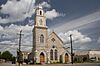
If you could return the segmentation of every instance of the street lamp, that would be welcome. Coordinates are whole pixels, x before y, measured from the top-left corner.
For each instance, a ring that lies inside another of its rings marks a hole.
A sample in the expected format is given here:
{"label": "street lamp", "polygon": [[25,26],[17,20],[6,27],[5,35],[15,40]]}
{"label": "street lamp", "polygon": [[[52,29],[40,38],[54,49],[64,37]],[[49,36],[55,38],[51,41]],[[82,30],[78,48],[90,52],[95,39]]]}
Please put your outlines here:
{"label": "street lamp", "polygon": [[72,34],[70,34],[70,38],[71,46],[71,62],[73,65],[73,52],[72,41]]}

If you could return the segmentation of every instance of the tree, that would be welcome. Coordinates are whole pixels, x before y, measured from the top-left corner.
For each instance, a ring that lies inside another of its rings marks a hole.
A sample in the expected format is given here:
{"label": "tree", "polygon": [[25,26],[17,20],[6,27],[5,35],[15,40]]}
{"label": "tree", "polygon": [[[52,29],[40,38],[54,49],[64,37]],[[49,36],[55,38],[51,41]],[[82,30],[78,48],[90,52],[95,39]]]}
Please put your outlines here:
{"label": "tree", "polygon": [[7,61],[11,61],[12,59],[12,54],[8,51],[4,51],[2,54],[2,59],[5,59]]}
{"label": "tree", "polygon": [[0,60],[1,58],[1,51],[0,53]]}
{"label": "tree", "polygon": [[16,57],[14,55],[12,58],[12,61],[16,61]]}
{"label": "tree", "polygon": [[17,57],[13,56],[11,62],[12,60],[12,64],[15,64],[16,62],[16,58]]}

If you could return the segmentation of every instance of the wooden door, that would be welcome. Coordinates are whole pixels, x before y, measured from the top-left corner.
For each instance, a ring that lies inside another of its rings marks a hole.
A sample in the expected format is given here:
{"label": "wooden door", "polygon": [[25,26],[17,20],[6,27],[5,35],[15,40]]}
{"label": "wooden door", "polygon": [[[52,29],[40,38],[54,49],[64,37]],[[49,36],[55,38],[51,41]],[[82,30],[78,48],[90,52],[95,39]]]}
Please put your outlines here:
{"label": "wooden door", "polygon": [[43,53],[41,53],[40,56],[40,63],[45,62],[45,57]]}
{"label": "wooden door", "polygon": [[67,63],[69,58],[67,52],[65,55],[65,63]]}

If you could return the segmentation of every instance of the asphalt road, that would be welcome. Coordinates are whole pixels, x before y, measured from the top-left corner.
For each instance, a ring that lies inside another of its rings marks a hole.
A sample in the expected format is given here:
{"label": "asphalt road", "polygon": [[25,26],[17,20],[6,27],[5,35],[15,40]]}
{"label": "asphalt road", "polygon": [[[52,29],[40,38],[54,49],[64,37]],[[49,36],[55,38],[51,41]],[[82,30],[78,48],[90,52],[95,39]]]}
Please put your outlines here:
{"label": "asphalt road", "polygon": [[[100,63],[83,63],[79,64],[72,64],[74,65],[70,64],[51,64],[39,65],[21,65],[24,66],[100,66]],[[16,66],[16,64],[6,63],[0,63],[0,66]]]}
{"label": "asphalt road", "polygon": [[0,63],[0,66],[16,66],[16,64],[8,63]]}
{"label": "asphalt road", "polygon": [[[77,64],[69,64],[57,65],[58,66],[100,66],[100,63],[81,63]],[[56,66],[56,65],[55,64],[55,66]]]}

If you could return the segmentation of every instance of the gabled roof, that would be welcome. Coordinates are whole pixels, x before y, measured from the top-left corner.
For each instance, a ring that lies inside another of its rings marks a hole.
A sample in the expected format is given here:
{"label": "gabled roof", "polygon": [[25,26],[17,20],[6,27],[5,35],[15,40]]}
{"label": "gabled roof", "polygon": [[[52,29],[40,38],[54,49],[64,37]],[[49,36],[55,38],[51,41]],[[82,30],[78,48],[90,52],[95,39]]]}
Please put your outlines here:
{"label": "gabled roof", "polygon": [[63,43],[63,42],[57,34],[53,31],[49,36],[53,34]]}

